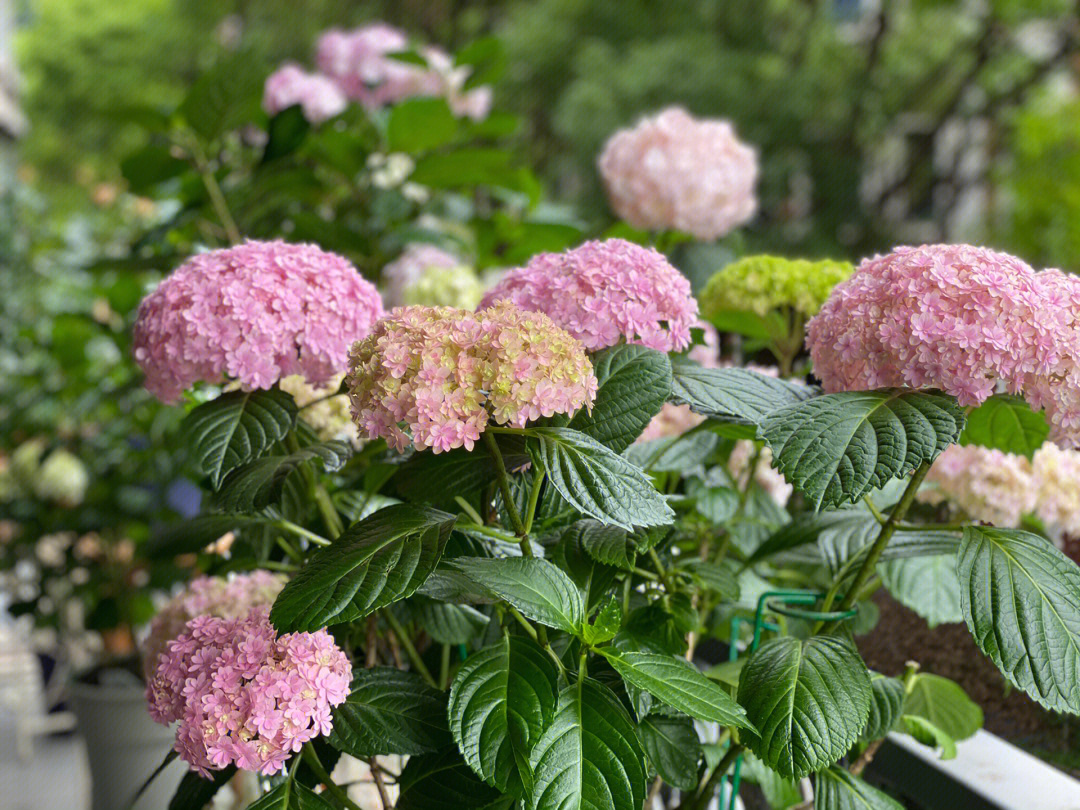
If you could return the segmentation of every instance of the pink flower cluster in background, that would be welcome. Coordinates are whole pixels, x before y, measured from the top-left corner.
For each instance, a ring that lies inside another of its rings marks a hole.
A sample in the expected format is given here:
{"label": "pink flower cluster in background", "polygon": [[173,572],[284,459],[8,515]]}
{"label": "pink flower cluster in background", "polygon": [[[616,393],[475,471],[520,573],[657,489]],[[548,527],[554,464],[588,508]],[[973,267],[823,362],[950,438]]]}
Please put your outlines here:
{"label": "pink flower cluster in background", "polygon": [[277,637],[266,608],[255,608],[244,618],[195,617],[177,638],[169,642],[146,692],[152,719],[165,725],[179,721],[174,750],[202,776],[234,764],[239,768],[270,775],[284,769],[286,761],[305,743],[332,730],[331,709],[347,699],[351,671],[347,657],[325,630],[309,633],[293,633]]}
{"label": "pink flower cluster in background", "polygon": [[756,151],[738,139],[731,124],[724,120],[698,120],[682,108],[674,107],[642,120],[635,127],[618,131],[608,140],[599,159],[599,169],[613,209],[625,221],[637,228],[653,230],[674,229],[686,232],[704,241],[714,241],[751,219],[757,209],[756,188],[758,165]]}
{"label": "pink flower cluster in background", "polygon": [[286,63],[268,77],[264,86],[263,108],[271,116],[295,105],[300,105],[305,118],[312,123],[320,123],[343,112],[349,103],[345,94],[334,80],[324,75],[306,72],[296,64]]}
{"label": "pink flower cluster in background", "polygon": [[1053,270],[1037,272],[1016,257],[969,245],[933,245],[899,248],[891,254],[864,261],[849,280],[837,286],[819,314],[808,323],[808,344],[816,372],[827,392],[897,386],[940,389],[957,397],[962,405],[977,405],[989,397],[1001,382],[1009,392],[1021,393],[1033,408],[1046,410],[1053,440],[1072,445],[1080,444],[1080,280]]}
{"label": "pink flower cluster in background", "polygon": [[146,374],[146,387],[162,401],[173,402],[194,383],[235,379],[246,389],[268,388],[284,376],[301,373],[311,384],[319,386],[344,369],[349,344],[367,335],[384,310],[378,292],[346,259],[312,245],[249,241],[241,245],[194,256],[172,273],[140,304],[134,329],[134,357]]}
{"label": "pink flower cluster in background", "polygon": [[167,643],[182,633],[188,621],[200,615],[209,615],[221,618],[238,618],[246,616],[254,607],[271,606],[287,581],[284,575],[261,570],[245,573],[232,573],[226,577],[201,576],[191,581],[183,591],[172,598],[153,619],[148,636],[143,645],[144,659],[148,675],[156,670],[159,657],[166,647]]}
{"label": "pink flower cluster in background", "polygon": [[461,309],[412,306],[399,308],[377,324],[371,336],[353,346],[350,357],[349,386],[354,418],[362,434],[372,438],[383,437],[400,451],[413,442],[418,449],[432,448],[436,453],[464,446],[471,450],[490,420],[522,428],[528,421],[561,413],[571,413],[592,403],[598,383],[582,345],[540,313],[524,312],[507,301],[477,314]]}
{"label": "pink flower cluster in background", "polygon": [[944,451],[933,464],[917,497],[919,501],[936,505],[945,503],[959,510],[971,519],[1001,527],[1020,526],[1024,515],[1033,514],[1053,533],[1080,537],[1080,451],[1060,448],[1052,442],[1045,442],[1030,459],[986,447],[953,445]]}
{"label": "pink flower cluster in background", "polygon": [[403,305],[406,290],[421,279],[430,268],[455,268],[465,264],[460,258],[432,244],[420,242],[410,242],[397,258],[383,267],[382,276],[386,299],[389,307]]}
{"label": "pink flower cluster in background", "polygon": [[525,267],[510,270],[485,296],[481,303],[482,309],[502,300],[510,300],[523,309],[543,312],[592,351],[614,345],[623,340],[666,352],[683,350],[691,343],[690,329],[697,323],[698,305],[691,293],[689,281],[657,251],[620,239],[610,239],[605,241],[592,241],[562,253],[544,253],[534,256]]}

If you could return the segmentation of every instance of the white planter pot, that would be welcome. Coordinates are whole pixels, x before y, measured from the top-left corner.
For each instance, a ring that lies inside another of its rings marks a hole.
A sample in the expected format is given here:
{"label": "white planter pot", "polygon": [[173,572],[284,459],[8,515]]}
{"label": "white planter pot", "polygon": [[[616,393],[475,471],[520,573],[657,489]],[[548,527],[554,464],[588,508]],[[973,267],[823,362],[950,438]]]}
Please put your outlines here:
{"label": "white planter pot", "polygon": [[[174,730],[154,722],[147,713],[143,687],[139,685],[98,685],[76,682],[70,688],[70,705],[77,718],[77,727],[85,743],[91,773],[93,810],[121,810],[128,807],[138,789],[160,764],[171,749],[174,741]],[[175,759],[152,783],[131,810],[165,810],[180,780],[188,769],[184,762]]]}

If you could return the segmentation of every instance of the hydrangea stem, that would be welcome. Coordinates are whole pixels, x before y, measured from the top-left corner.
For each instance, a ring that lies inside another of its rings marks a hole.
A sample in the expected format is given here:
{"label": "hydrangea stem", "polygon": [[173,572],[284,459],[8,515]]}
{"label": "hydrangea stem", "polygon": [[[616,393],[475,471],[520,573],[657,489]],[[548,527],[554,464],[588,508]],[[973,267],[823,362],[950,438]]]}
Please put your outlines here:
{"label": "hydrangea stem", "polygon": [[363,810],[356,803],[351,800],[345,791],[334,782],[322,764],[312,744],[309,742],[304,744],[303,755],[309,766],[315,775],[324,785],[329,793],[335,797],[338,801],[350,810]]}
{"label": "hydrangea stem", "polygon": [[527,540],[527,530],[515,503],[509,485],[509,480],[504,461],[496,440],[492,432],[487,430],[481,434],[496,467],[497,481],[506,508],[516,533],[520,539],[523,556],[533,556]]}
{"label": "hydrangea stem", "polygon": [[394,615],[390,609],[382,610],[382,615],[391,629],[400,644],[405,651],[414,669],[435,689],[439,689],[438,684],[423,661],[404,628]]}

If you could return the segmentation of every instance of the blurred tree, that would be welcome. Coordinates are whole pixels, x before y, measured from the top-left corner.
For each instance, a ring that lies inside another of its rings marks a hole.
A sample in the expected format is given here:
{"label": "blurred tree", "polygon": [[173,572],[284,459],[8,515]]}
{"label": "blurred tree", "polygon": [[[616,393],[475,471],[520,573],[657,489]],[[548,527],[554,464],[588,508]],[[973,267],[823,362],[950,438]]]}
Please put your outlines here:
{"label": "blurred tree", "polygon": [[591,0],[540,0],[514,3],[500,27],[511,63],[503,88],[506,99],[529,118],[534,155],[561,192],[583,200],[591,211],[605,210],[595,170],[595,158],[609,133],[664,105],[681,104],[697,115],[732,118],[741,136],[761,148],[761,214],[746,235],[753,248],[855,257],[902,242],[968,238],[1027,248],[1030,257],[1048,256],[1077,266],[1076,251],[1066,252],[1058,236],[1041,234],[1038,217],[1016,206],[1017,228],[989,231],[991,207],[1009,205],[1010,197],[992,193],[1007,177],[1014,136],[1043,139],[1042,153],[1018,155],[1017,170],[1043,171],[1044,182],[1060,183],[1063,169],[1080,184],[1080,165],[1054,162],[1040,126],[1015,113],[1056,77],[1076,75],[1077,11],[1075,0],[993,0],[989,2],[858,0],[671,0],[661,8],[644,0],[615,4]]}

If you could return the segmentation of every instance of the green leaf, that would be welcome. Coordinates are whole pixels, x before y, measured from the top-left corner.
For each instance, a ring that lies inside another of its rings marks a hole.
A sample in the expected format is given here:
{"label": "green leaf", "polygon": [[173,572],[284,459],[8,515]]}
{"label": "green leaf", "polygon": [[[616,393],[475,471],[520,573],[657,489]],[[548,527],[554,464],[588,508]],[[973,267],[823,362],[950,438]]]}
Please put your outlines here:
{"label": "green leaf", "polygon": [[347,700],[333,710],[333,729],[327,740],[333,747],[349,755],[363,759],[376,755],[395,754],[411,755],[439,750],[451,742],[446,720],[446,695],[428,685],[417,673],[385,667],[367,669],[355,668]]}
{"label": "green leaf", "polygon": [[166,145],[151,144],[125,158],[121,164],[121,171],[131,191],[137,194],[144,194],[152,189],[157,184],[173,178],[187,171],[189,167],[187,162],[175,156]]}
{"label": "green leaf", "polygon": [[956,741],[942,729],[922,716],[905,714],[901,718],[901,728],[920,743],[936,749],[941,748],[941,759],[946,760],[955,758],[957,754]]}
{"label": "green leaf", "polygon": [[821,396],[771,413],[761,424],[762,433],[773,452],[775,466],[796,489],[804,493],[813,509],[854,501],[895,478],[902,478],[921,464],[932,462],[944,449],[957,440],[964,425],[964,415],[954,399],[943,394],[902,389],[883,389],[872,391],[853,391]]}
{"label": "green leaf", "polygon": [[568,575],[547,560],[529,557],[496,558],[460,557],[448,561],[448,565],[460,571],[499,598],[507,601],[529,619],[572,634],[578,633],[585,619],[585,608],[581,593]]}
{"label": "green leaf", "polygon": [[529,793],[532,783],[529,753],[551,722],[558,702],[558,673],[552,660],[537,644],[525,637],[503,637],[500,641],[470,656],[463,664],[451,686],[448,712],[453,736],[467,763],[484,781],[504,792]]}
{"label": "green leaf", "polygon": [[465,83],[464,89],[470,89],[482,84],[497,82],[505,70],[507,59],[502,43],[497,37],[487,36],[476,40],[458,51],[455,58],[455,65],[472,67],[472,71]]}
{"label": "green leaf", "polygon": [[944,677],[928,673],[917,673],[909,685],[903,712],[907,715],[919,716],[932,723],[953,739],[959,741],[971,736],[983,726],[983,713],[980,707],[974,703],[957,683]]}
{"label": "green leaf", "polygon": [[792,637],[780,637],[764,643],[749,659],[741,672],[738,699],[759,733],[746,732],[743,736],[749,749],[783,776],[798,779],[832,764],[847,752],[866,725],[870,710],[872,690],[869,675],[853,644],[849,640],[834,636],[815,636],[801,641]]}
{"label": "green leaf", "polygon": [[746,424],[759,424],[766,415],[778,409],[804,401],[815,394],[814,389],[798,385],[741,368],[705,368],[684,357],[672,357],[673,382],[670,400],[675,403],[687,405],[695,412],[709,417]]}
{"label": "green leaf", "polygon": [[282,111],[271,118],[269,124],[267,142],[263,152],[262,163],[266,163],[293,153],[300,147],[309,132],[311,127],[300,104],[296,104]]}
{"label": "green leaf", "polygon": [[420,624],[433,640],[442,644],[466,644],[480,634],[488,624],[488,617],[468,605],[460,605],[427,599],[417,596],[413,601],[423,599],[416,607]]}
{"label": "green leaf", "polygon": [[930,627],[945,623],[955,623],[963,621],[960,599],[960,589],[956,571],[956,554],[917,556],[890,560],[882,563],[877,567],[883,583],[893,597],[925,619]]}
{"label": "green leaf", "polygon": [[333,472],[343,467],[353,453],[347,442],[329,441],[311,445],[288,455],[266,456],[232,470],[224,479],[216,500],[221,509],[228,512],[249,512],[266,507],[280,498],[290,475],[304,464],[318,460],[327,472]]}
{"label": "green leaf", "polygon": [[[489,453],[479,450],[470,451],[460,448],[438,455],[430,452],[416,453],[409,461],[403,464],[393,480],[397,492],[405,499],[441,507],[452,505],[456,496],[468,496],[479,491],[494,479],[496,473],[495,464]],[[513,472],[530,463],[524,438],[516,435],[498,434],[497,441],[508,471]]]}
{"label": "green leaf", "polygon": [[258,107],[265,77],[261,61],[246,52],[234,52],[224,58],[195,81],[179,108],[179,113],[204,140],[210,141],[227,132],[250,122],[259,114]]}
{"label": "green leaf", "polygon": [[715,594],[723,601],[731,601],[737,599],[740,594],[740,585],[732,569],[726,565],[713,563],[698,559],[691,559],[681,563],[678,568],[691,572],[695,580],[702,588]]}
{"label": "green leaf", "polygon": [[968,415],[966,427],[960,438],[960,444],[994,448],[1030,459],[1047,438],[1049,431],[1049,426],[1042,412],[1033,410],[1022,397],[1009,394],[993,395]]}
{"label": "green leaf", "polygon": [[262,526],[269,524],[266,519],[239,515],[222,515],[212,514],[198,516],[189,520],[173,523],[154,533],[145,547],[145,553],[151,558],[156,558],[198,552],[217,540],[229,532],[247,527]]}
{"label": "green leaf", "polygon": [[584,596],[586,613],[590,612],[606,594],[614,582],[619,569],[596,561],[593,557],[586,553],[581,543],[582,533],[579,521],[571,526],[561,537],[552,554],[552,559],[561,569],[567,573]]}
{"label": "green leaf", "polygon": [[578,532],[580,545],[588,555],[598,562],[626,571],[632,570],[635,564],[636,552],[624,529],[604,524],[594,520],[581,520],[574,523],[568,531]]}
{"label": "green leaf", "polygon": [[882,738],[894,727],[904,708],[905,690],[903,682],[896,678],[888,677],[876,672],[870,672],[872,696],[869,718],[860,736],[865,742]]}
{"label": "green leaf", "polygon": [[209,804],[216,794],[235,774],[237,769],[231,765],[220,771],[212,771],[210,779],[203,778],[200,774],[190,770],[181,780],[168,805],[168,810],[203,810]]}
{"label": "green leaf", "polygon": [[418,160],[410,180],[421,185],[437,188],[457,188],[481,185],[513,187],[518,179],[518,175],[511,163],[511,155],[505,150],[493,148],[460,148],[453,151],[428,154]]}
{"label": "green leaf", "polygon": [[334,810],[335,805],[331,804],[323,795],[315,793],[312,789],[291,779],[286,779],[254,802],[247,806],[247,810]]}
{"label": "green leaf", "polygon": [[[684,472],[704,463],[716,448],[719,440],[714,433],[697,431],[682,436],[657,439],[632,444],[623,452],[623,456],[633,464],[640,467],[647,472]],[[753,436],[753,428],[748,428]]]}
{"label": "green leaf", "polygon": [[618,652],[602,648],[601,653],[625,681],[648,692],[671,707],[698,719],[741,728],[753,728],[744,709],[717,683],[709,679],[692,664],[683,658],[647,652]]}
{"label": "green leaf", "polygon": [[228,392],[211,401],[199,405],[186,416],[181,426],[182,442],[190,451],[199,473],[208,476],[213,487],[217,489],[228,472],[257,458],[276,442],[282,439],[294,424],[297,412],[296,406],[291,396],[277,389]]}
{"label": "green leaf", "polygon": [[536,441],[528,444],[534,460],[547,474],[552,485],[566,501],[580,512],[603,522],[631,530],[635,525],[644,527],[671,524],[675,514],[641,470],[585,434],[568,428],[528,428],[528,435]]}
{"label": "green leaf", "polygon": [[663,780],[672,786],[684,791],[694,790],[698,785],[698,768],[702,753],[702,747],[692,720],[687,717],[675,717],[662,714],[651,714],[640,723],[639,728],[642,744],[650,762]]}
{"label": "green leaf", "polygon": [[406,504],[396,504],[381,510],[348,528],[332,545],[315,552],[279,595],[271,611],[271,619],[279,632],[314,631],[329,625],[353,621],[414,593],[438,564],[455,520],[454,516],[434,509]]}
{"label": "green leaf", "polygon": [[903,810],[903,805],[860,779],[841,767],[833,766],[817,774],[814,789],[814,810]]}
{"label": "green leaf", "polygon": [[568,808],[618,810],[640,810],[645,800],[647,782],[644,753],[634,724],[619,700],[608,688],[589,678],[581,678],[577,683],[562,690],[553,721],[532,750],[530,761],[534,775],[534,788],[526,803],[527,810],[564,810]]}
{"label": "green leaf", "polygon": [[958,559],[962,612],[977,645],[995,663],[1009,681],[1051,710],[1080,713],[1080,569],[1047,539],[1024,531],[971,526],[965,528]]}
{"label": "green leaf", "polygon": [[691,479],[687,488],[687,495],[693,499],[695,510],[713,524],[724,524],[733,518],[738,509],[739,495],[733,488],[725,486],[707,486],[699,479]]}
{"label": "green leaf", "polygon": [[458,121],[443,98],[418,97],[405,100],[391,108],[387,124],[387,138],[390,151],[395,152],[417,153],[438,148],[455,140],[459,129]]}
{"label": "green leaf", "polygon": [[585,642],[590,645],[601,644],[611,640],[618,634],[622,625],[622,610],[619,600],[612,596],[602,609],[598,612],[591,625],[586,625],[583,629],[583,637]]}
{"label": "green leaf", "polygon": [[860,509],[841,513],[839,518],[822,529],[817,537],[817,546],[831,573],[834,577],[843,565],[858,554],[878,537],[881,531],[881,525],[870,513]]}
{"label": "green leaf", "polygon": [[672,380],[671,364],[666,354],[637,345],[624,344],[602,350],[591,357],[598,382],[597,397],[590,411],[580,410],[569,423],[569,427],[590,436],[616,453],[620,453],[634,442],[651,420],[661,409],[671,390]]}
{"label": "green leaf", "polygon": [[516,800],[511,796],[504,796],[478,779],[454,747],[441,752],[410,757],[398,780],[400,793],[394,810],[509,810]]}

